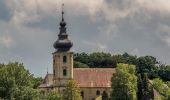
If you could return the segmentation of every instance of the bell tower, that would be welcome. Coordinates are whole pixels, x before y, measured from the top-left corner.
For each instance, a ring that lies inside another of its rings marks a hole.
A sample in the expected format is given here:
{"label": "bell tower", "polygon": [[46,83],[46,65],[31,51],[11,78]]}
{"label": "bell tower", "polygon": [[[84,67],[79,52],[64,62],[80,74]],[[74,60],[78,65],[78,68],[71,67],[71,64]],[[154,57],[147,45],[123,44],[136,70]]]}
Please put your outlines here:
{"label": "bell tower", "polygon": [[[65,87],[67,83],[70,79],[73,79],[73,52],[70,51],[70,50],[73,45],[73,43],[69,40],[68,35],[66,31],[66,23],[64,19],[64,15],[63,6],[65,5],[62,5],[62,19],[60,23],[60,31],[58,35],[58,38],[54,44],[55,52],[53,54],[53,74],[54,86],[57,87]],[[59,90],[60,92],[60,89],[58,88]]]}

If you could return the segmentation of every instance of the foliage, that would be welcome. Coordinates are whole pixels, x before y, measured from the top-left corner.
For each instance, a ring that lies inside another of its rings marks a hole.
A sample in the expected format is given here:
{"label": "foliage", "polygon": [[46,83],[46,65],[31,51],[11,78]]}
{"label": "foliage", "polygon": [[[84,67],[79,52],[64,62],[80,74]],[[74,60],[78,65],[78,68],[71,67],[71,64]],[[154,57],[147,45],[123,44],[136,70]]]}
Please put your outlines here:
{"label": "foliage", "polygon": [[161,95],[163,95],[165,100],[169,100],[170,98],[170,89],[161,79],[157,78],[158,79],[154,79],[152,84],[153,88],[157,90]]}
{"label": "foliage", "polygon": [[102,53],[97,52],[95,53],[93,53],[89,55],[89,60],[90,58],[89,65],[89,66],[93,67],[106,68],[111,68],[115,67],[115,62],[114,62],[112,57],[110,53],[106,53],[100,52]]}
{"label": "foliage", "polygon": [[137,80],[138,78],[137,83],[138,89],[137,94],[138,100],[141,100],[144,94],[143,93],[143,82],[140,74],[138,74],[138,76]]}
{"label": "foliage", "polygon": [[170,65],[166,65],[162,64],[159,66],[158,74],[162,80],[163,79],[165,81],[170,81]]}
{"label": "foliage", "polygon": [[63,95],[63,100],[82,100],[81,94],[80,93],[80,89],[79,89],[77,84],[76,81],[72,80],[70,80],[67,85]]}
{"label": "foliage", "polygon": [[112,95],[111,95],[113,100],[136,100],[137,98],[136,99],[137,85],[137,77],[135,76],[136,72],[135,66],[134,65],[122,64],[118,64],[118,67],[116,69],[116,73],[113,74],[112,81]]}
{"label": "foliage", "polygon": [[170,89],[170,81],[169,81],[165,83],[167,84],[167,85]]}
{"label": "foliage", "polygon": [[144,73],[143,82],[143,92],[144,96],[150,95],[149,94],[149,81],[147,73]]}
{"label": "foliage", "polygon": [[40,84],[41,78],[34,78],[33,76],[29,71],[24,68],[23,64],[21,64],[16,62],[14,63],[4,64],[0,64],[0,96],[1,98],[6,99],[26,100],[39,100],[40,94],[39,90],[35,89],[32,89],[34,88],[32,87],[37,88],[38,84]]}
{"label": "foliage", "polygon": [[23,64],[15,63],[10,63],[6,65],[3,64],[0,70],[0,86],[1,88],[0,93],[0,97],[5,98],[12,98],[13,94],[13,90],[16,88],[25,87],[33,87],[33,76],[27,71],[29,70],[25,70]]}
{"label": "foliage", "polygon": [[156,63],[157,65],[157,61],[155,57],[149,56],[145,56],[143,57],[139,57],[137,60],[137,69],[138,73],[142,74],[142,77],[144,73],[148,73],[152,72],[155,66]]}
{"label": "foliage", "polygon": [[74,56],[74,61],[77,61],[88,65],[89,61],[89,55],[88,54],[83,52],[84,53],[75,53]]}
{"label": "foliage", "polygon": [[[97,52],[95,52],[90,54],[84,53],[78,53],[74,54],[74,61],[76,61],[75,65],[77,62],[84,64],[85,64],[91,68],[111,68],[116,67],[116,63],[111,54],[109,53]],[[81,65],[80,67],[82,68]]]}
{"label": "foliage", "polygon": [[165,65],[160,63],[155,57],[151,56],[143,56],[139,57],[131,55],[127,53],[122,54],[112,55],[109,53],[99,52],[96,52],[88,54],[86,53],[78,53],[74,54],[74,62],[75,60],[74,66],[84,68],[90,67],[91,68],[115,68],[118,63],[131,64],[136,65],[136,69],[138,74],[141,74],[142,78],[145,72],[146,74],[147,72],[149,79],[160,78],[164,80],[165,81],[170,81],[170,65]]}
{"label": "foliage", "polygon": [[90,67],[86,64],[76,61],[74,61],[74,67],[77,68],[88,68]]}
{"label": "foliage", "polygon": [[62,100],[61,96],[57,93],[55,92],[48,92],[47,94],[47,98],[46,96],[47,100]]}
{"label": "foliage", "polygon": [[42,83],[43,79],[42,77],[35,77],[37,78],[33,78],[33,88],[36,89],[37,89],[40,84]]}
{"label": "foliage", "polygon": [[25,87],[15,88],[15,90],[13,90],[13,98],[15,98],[17,100],[40,100],[40,98],[41,94],[40,94],[39,90],[28,87],[27,87],[23,86]]}
{"label": "foliage", "polygon": [[115,59],[117,63],[131,64],[136,65],[137,61],[137,56],[133,56],[127,53],[125,53],[121,55],[120,54],[116,55],[113,55],[113,56]]}

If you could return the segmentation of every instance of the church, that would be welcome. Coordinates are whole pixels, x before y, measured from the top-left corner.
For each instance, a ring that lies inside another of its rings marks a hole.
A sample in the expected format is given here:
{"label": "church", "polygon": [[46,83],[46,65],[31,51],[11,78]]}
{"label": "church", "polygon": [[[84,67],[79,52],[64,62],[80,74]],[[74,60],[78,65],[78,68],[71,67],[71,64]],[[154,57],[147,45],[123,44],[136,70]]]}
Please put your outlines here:
{"label": "church", "polygon": [[66,23],[64,19],[64,11],[62,11],[62,19],[60,23],[60,31],[58,35],[58,38],[54,44],[55,51],[52,53],[53,57],[53,74],[47,73],[47,74],[44,79],[44,82],[38,87],[41,89],[43,89],[49,91],[56,91],[60,93],[62,93],[64,90],[69,80],[74,80],[77,82],[80,89],[83,100],[98,100],[98,99],[104,92],[108,94],[108,96],[110,96],[111,90],[111,79],[112,75],[115,71],[115,69],[113,68],[77,68],[74,66],[73,65],[74,60],[73,59],[73,52],[71,52],[71,49],[73,45],[73,44],[70,39],[69,41],[68,35],[66,31]]}

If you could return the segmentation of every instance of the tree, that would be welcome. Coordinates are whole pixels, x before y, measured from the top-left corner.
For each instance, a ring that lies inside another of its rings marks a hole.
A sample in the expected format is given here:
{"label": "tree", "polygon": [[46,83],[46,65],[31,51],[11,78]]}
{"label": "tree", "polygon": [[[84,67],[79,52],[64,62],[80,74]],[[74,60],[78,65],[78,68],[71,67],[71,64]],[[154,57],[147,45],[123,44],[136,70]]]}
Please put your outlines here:
{"label": "tree", "polygon": [[34,78],[33,76],[33,88],[36,89],[37,89],[40,84],[41,84],[43,80],[42,77],[38,77]]}
{"label": "tree", "polygon": [[62,100],[61,97],[58,93],[54,92],[50,91],[52,92],[47,93],[47,98],[46,96],[47,100]]}
{"label": "tree", "polygon": [[36,89],[34,89],[30,87],[21,87],[19,88],[15,88],[13,91],[13,98],[15,98],[17,100],[41,100],[40,96],[41,97],[40,91]]}
{"label": "tree", "polygon": [[136,72],[135,66],[134,65],[122,64],[118,64],[116,69],[116,73],[113,74],[112,81],[112,95],[111,95],[113,100],[136,100],[137,84],[137,77],[135,76]]}
{"label": "tree", "polygon": [[74,56],[74,61],[80,62],[84,64],[87,64],[88,66],[89,60],[89,55],[87,53],[83,52],[84,53],[75,53]]}
{"label": "tree", "polygon": [[88,68],[90,67],[86,64],[76,61],[74,61],[74,67],[77,68]]}
{"label": "tree", "polygon": [[124,54],[120,55],[121,54],[115,55],[112,56],[116,59],[117,64],[118,63],[120,63],[131,64],[136,65],[137,63],[137,56],[134,56],[129,54],[125,52]]}
{"label": "tree", "polygon": [[81,94],[80,93],[80,89],[79,89],[77,84],[75,80],[70,80],[67,85],[63,95],[63,99],[66,100],[82,100]]}
{"label": "tree", "polygon": [[143,82],[143,93],[145,96],[149,95],[149,81],[147,73],[144,73]]}
{"label": "tree", "polygon": [[0,97],[3,99],[14,100],[12,99],[21,100],[40,100],[40,91],[37,89],[36,89],[40,83],[42,79],[43,78],[34,78],[32,74],[27,70],[25,69],[23,64],[22,63],[14,62],[16,63],[0,64]]}
{"label": "tree", "polygon": [[74,54],[74,62],[75,60],[74,66],[77,67],[81,67],[81,69],[83,65],[83,69],[85,66],[85,68],[89,66],[91,68],[111,68],[116,67],[116,61],[113,56],[109,53],[99,52],[95,52],[90,54],[84,53],[78,53]]}
{"label": "tree", "polygon": [[9,99],[13,98],[14,92],[13,90],[17,88],[21,89],[19,88],[24,87],[33,87],[33,75],[29,73],[29,71],[24,68],[23,64],[20,64],[16,62],[17,63],[10,63],[6,65],[4,64],[0,66],[4,66],[0,68],[0,89],[1,87],[0,92],[0,97],[4,98]]}
{"label": "tree", "polygon": [[111,54],[110,53],[98,52],[93,52],[95,53],[91,53],[89,56],[89,66],[93,67],[102,68],[111,68],[115,67],[115,62],[113,60],[115,59],[113,59]]}
{"label": "tree", "polygon": [[165,81],[170,81],[170,73],[169,75],[170,71],[170,65],[161,64],[159,67],[158,74],[161,79]]}
{"label": "tree", "polygon": [[138,85],[137,83],[138,89],[137,94],[138,100],[141,100],[143,96],[143,82],[140,74],[138,74],[138,82],[137,80]]}
{"label": "tree", "polygon": [[109,100],[109,99],[108,95],[106,91],[105,90],[102,94],[102,100]]}
{"label": "tree", "polygon": [[143,74],[146,73],[150,73],[154,68],[156,63],[157,64],[158,63],[155,57],[149,56],[145,56],[143,57],[139,57],[137,60],[137,69],[138,73],[142,74],[142,78],[143,76]]}
{"label": "tree", "polygon": [[163,94],[163,100],[170,100],[170,88],[165,84],[164,83],[161,79],[157,78],[153,80],[152,84],[153,88],[157,90],[162,96]]}

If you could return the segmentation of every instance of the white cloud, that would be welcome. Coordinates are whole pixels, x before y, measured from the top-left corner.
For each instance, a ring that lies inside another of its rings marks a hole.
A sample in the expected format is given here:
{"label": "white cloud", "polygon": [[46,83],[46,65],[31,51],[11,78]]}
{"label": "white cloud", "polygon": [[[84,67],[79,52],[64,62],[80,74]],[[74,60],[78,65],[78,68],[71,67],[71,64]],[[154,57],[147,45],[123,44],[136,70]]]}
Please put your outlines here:
{"label": "white cloud", "polygon": [[[52,44],[55,40],[57,36],[54,32],[51,32],[50,28],[44,29],[42,30],[41,28],[25,26],[25,23],[31,23],[31,25],[37,22],[44,22],[44,19],[48,19],[52,16],[60,17],[61,9],[61,5],[63,1],[65,4],[65,11],[67,17],[73,16],[74,17],[79,17],[84,16],[81,18],[87,17],[96,22],[90,22],[91,26],[87,34],[86,31],[88,27],[84,26],[88,24],[81,25],[79,29],[73,25],[71,30],[75,29],[82,32],[81,35],[76,36],[75,42],[79,45],[85,44],[80,49],[77,45],[73,46],[79,50],[84,49],[85,52],[89,50],[90,52],[97,51],[120,51],[132,51],[132,54],[145,54],[149,51],[154,54],[159,54],[164,58],[163,54],[159,52],[166,48],[158,50],[158,48],[161,48],[160,44],[150,44],[153,42],[159,43],[161,39],[165,43],[170,47],[170,35],[169,26],[160,28],[159,32],[165,34],[159,34],[161,38],[160,40],[156,40],[154,36],[155,36],[156,28],[152,26],[157,26],[158,23],[164,23],[165,21],[162,16],[170,14],[170,1],[166,0],[110,0],[109,4],[107,0],[5,0],[7,6],[11,9],[12,15],[9,26],[1,27],[0,33],[10,33],[1,35],[0,44],[7,48],[9,48],[16,44],[15,49],[11,49],[11,53],[7,59],[6,57],[6,61],[14,55],[11,54],[16,54],[13,58],[17,57],[33,67],[32,70],[36,69],[35,68],[35,62],[39,64],[39,69],[37,70],[42,70],[42,66],[47,65],[48,66],[52,63],[47,59],[51,57],[51,55],[49,55],[53,49]],[[82,39],[77,40],[77,38],[86,38],[82,36],[85,36],[91,34],[96,37],[90,37],[88,41],[83,41],[83,44],[78,42]],[[155,18],[154,14],[156,15],[157,19],[155,20],[150,20]],[[98,31],[91,32],[94,29]],[[98,26],[95,24],[99,24],[99,28],[97,29]],[[79,23],[79,22],[75,20],[75,23]],[[164,55],[168,58],[170,56]],[[153,51],[154,46],[156,48]],[[2,52],[5,56],[6,54]]]}
{"label": "white cloud", "polygon": [[14,41],[11,36],[5,35],[6,36],[1,36],[0,39],[0,44],[6,47],[6,48],[10,48],[14,43]]}
{"label": "white cloud", "polygon": [[107,50],[107,46],[103,44],[89,41],[85,40],[82,42],[86,45],[88,46],[86,47],[93,47],[94,50],[91,50],[95,52],[98,51],[106,51]]}
{"label": "white cloud", "polygon": [[149,10],[160,11],[158,12],[166,14],[167,12],[170,13],[170,8],[169,4],[170,6],[170,1],[168,0],[137,0],[137,1],[140,5],[141,7],[146,8]]}
{"label": "white cloud", "polygon": [[170,26],[164,25],[161,24],[161,26],[160,24],[157,32],[158,37],[165,43],[166,43],[166,46],[167,44],[170,48]]}
{"label": "white cloud", "polygon": [[134,48],[130,53],[130,54],[138,56],[140,56],[140,53],[138,48]]}
{"label": "white cloud", "polygon": [[68,13],[69,16],[75,16],[86,15],[90,16],[93,20],[104,18],[105,20],[114,21],[116,20],[114,19],[124,18],[137,12],[139,12],[143,10],[150,11],[157,11],[163,14],[165,14],[170,13],[170,1],[164,0],[124,0],[119,1],[117,0],[113,0],[108,3],[107,0],[63,0],[65,1],[59,0],[11,0],[6,0],[6,5],[10,8],[13,13],[13,16],[11,21],[16,24],[20,24],[28,22],[33,22],[41,20],[45,17],[51,16],[55,14],[59,14],[61,11],[61,4],[64,3],[65,3],[66,7],[65,8]]}

